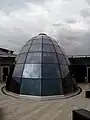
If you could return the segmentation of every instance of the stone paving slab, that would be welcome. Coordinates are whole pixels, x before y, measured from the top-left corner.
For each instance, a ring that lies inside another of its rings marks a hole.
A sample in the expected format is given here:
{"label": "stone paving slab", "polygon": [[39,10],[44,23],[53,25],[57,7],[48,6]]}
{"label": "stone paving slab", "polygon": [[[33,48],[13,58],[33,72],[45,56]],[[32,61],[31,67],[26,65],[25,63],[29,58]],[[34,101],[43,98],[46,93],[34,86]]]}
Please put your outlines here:
{"label": "stone paving slab", "polygon": [[[1,117],[0,118],[0,120],[72,120],[72,110],[74,110],[80,108],[86,108],[84,109],[90,110],[90,99],[85,98],[84,94],[85,92],[85,90],[89,88],[89,85],[80,84],[79,86],[83,89],[81,90],[83,90],[81,94],[78,95],[68,99],[53,100],[45,101],[33,101],[22,99],[15,98],[8,96],[4,95],[0,90],[0,116],[3,116]],[[3,85],[4,84],[0,84],[0,89]]]}

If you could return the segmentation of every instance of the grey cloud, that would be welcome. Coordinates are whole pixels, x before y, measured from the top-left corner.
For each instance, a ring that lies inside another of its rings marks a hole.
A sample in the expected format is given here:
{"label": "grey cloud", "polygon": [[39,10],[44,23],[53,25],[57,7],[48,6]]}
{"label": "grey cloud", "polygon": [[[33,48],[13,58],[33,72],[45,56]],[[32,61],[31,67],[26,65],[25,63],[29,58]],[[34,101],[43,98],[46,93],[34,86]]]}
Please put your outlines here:
{"label": "grey cloud", "polygon": [[83,18],[87,18],[90,17],[90,8],[86,8],[88,9],[83,9],[80,13],[80,14]]}
{"label": "grey cloud", "polygon": [[86,0],[86,1],[88,4],[89,6],[90,4],[90,0]]}
{"label": "grey cloud", "polygon": [[[28,2],[29,3],[33,4],[44,5],[44,3],[48,0],[16,0],[18,1],[12,0],[1,0],[0,3],[0,10],[6,13],[7,14],[8,14],[13,11],[23,8],[27,7]],[[27,3],[27,4],[26,5],[26,3]]]}
{"label": "grey cloud", "polygon": [[73,24],[78,22],[77,21],[77,20],[70,18],[72,19],[69,19],[65,20],[65,22]]}

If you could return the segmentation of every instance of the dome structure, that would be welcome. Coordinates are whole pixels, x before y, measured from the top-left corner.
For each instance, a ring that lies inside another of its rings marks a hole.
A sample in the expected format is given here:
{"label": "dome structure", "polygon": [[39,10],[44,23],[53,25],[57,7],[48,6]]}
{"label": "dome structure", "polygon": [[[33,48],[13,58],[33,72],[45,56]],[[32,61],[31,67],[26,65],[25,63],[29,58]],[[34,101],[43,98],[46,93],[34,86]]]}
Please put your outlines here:
{"label": "dome structure", "polygon": [[27,95],[40,96],[46,96],[59,95],[63,95],[74,92],[77,88],[77,86],[75,90],[75,85],[76,85],[72,78],[70,73],[69,68],[70,63],[66,54],[63,48],[52,38],[43,33],[42,33],[37,36],[31,38],[21,49],[19,54],[16,59],[16,64],[11,78],[8,84],[8,90],[13,92],[15,93]]}

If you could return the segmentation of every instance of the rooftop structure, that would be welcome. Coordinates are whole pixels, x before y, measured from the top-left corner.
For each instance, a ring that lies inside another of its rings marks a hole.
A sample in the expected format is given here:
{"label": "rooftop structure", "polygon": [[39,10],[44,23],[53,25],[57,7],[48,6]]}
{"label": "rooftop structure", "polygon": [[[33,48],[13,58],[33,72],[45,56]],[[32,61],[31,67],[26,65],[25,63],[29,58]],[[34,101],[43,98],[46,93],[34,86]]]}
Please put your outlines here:
{"label": "rooftop structure", "polygon": [[73,80],[70,73],[69,68],[70,63],[66,54],[63,48],[60,46],[58,44],[55,40],[44,33],[41,33],[37,36],[33,37],[22,47],[18,56],[17,55],[16,65],[13,73],[12,78],[9,82],[8,86],[8,90],[19,94],[29,95],[40,96],[46,96],[59,95],[63,95],[74,92],[76,90],[75,87],[76,83]]}

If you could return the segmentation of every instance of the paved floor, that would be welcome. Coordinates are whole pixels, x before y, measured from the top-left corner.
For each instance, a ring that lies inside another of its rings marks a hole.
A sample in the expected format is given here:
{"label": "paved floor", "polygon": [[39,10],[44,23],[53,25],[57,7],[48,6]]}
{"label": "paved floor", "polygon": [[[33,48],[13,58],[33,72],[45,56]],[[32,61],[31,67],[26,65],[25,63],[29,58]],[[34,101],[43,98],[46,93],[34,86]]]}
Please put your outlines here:
{"label": "paved floor", "polygon": [[[82,93],[72,98],[66,99],[57,100],[47,101],[33,101],[22,99],[18,99],[4,95],[0,90],[0,120],[72,120],[72,110],[80,108],[84,108],[88,110],[90,110],[90,99],[88,99],[84,97],[84,93],[85,89],[88,89],[89,85],[85,85],[81,84],[79,86],[83,89]],[[0,84],[0,89],[3,85],[4,84]]]}

